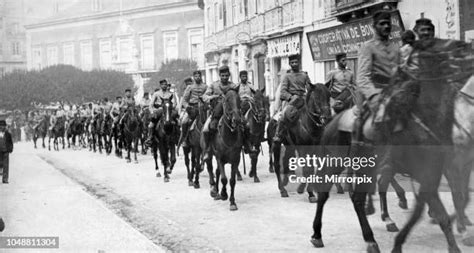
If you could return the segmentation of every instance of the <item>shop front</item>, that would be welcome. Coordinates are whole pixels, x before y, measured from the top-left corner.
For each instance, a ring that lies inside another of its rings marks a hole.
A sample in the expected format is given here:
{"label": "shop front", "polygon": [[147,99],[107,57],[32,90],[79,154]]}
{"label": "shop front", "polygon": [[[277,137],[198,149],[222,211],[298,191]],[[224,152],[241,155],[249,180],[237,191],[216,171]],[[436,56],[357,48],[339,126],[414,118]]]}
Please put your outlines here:
{"label": "shop front", "polygon": [[[336,67],[335,58],[336,54],[341,53],[347,53],[347,65],[356,75],[357,67],[357,59],[359,50],[364,43],[372,39],[374,35],[371,16],[365,18],[356,20],[343,24],[324,29],[308,32],[307,35],[308,42],[315,66],[322,68],[315,71],[318,73],[324,73],[324,81],[329,71],[330,71]],[[391,12],[392,31],[390,38],[390,40],[397,42],[401,45],[401,36],[404,30],[404,26],[398,10],[396,10]]]}

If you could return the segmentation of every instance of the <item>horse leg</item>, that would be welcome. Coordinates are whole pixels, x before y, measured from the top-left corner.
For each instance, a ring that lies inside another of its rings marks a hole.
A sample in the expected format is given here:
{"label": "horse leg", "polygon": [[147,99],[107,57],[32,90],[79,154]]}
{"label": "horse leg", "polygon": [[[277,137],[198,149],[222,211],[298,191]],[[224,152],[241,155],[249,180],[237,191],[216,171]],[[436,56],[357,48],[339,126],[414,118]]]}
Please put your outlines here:
{"label": "horse leg", "polygon": [[235,202],[235,198],[234,196],[236,181],[236,176],[238,169],[238,163],[232,163],[231,166],[231,173],[230,184],[231,188],[230,201],[230,209],[231,211],[235,211],[238,210],[237,206]]}
{"label": "horse leg", "polygon": [[260,182],[260,178],[259,180],[257,173],[258,154],[259,153],[252,153],[251,155],[250,153],[251,165],[251,170],[249,174],[250,177],[254,177],[254,181],[255,183],[259,183]]}
{"label": "horse leg", "polygon": [[209,182],[211,189],[210,194],[215,200],[217,197],[221,197],[218,194],[218,189],[219,177],[218,177],[220,174],[217,169],[215,175],[214,174],[213,166],[212,162],[212,158],[207,161],[206,162],[206,166],[208,171],[209,177]]}
{"label": "horse leg", "polygon": [[219,159],[217,159],[218,167],[218,171],[220,171],[221,176],[221,180],[222,186],[220,196],[221,194],[221,200],[225,201],[226,200],[228,199],[227,188],[228,179],[225,173],[225,164]]}
{"label": "horse leg", "polygon": [[[380,252],[378,245],[375,240],[372,230],[368,222],[367,217],[365,213],[365,204],[367,192],[362,189],[358,190],[356,185],[356,189],[353,193],[351,197],[355,211],[356,211],[358,218],[362,231],[364,240],[367,244],[367,252]],[[360,188],[366,188],[365,186]]]}
{"label": "horse leg", "polygon": [[156,173],[156,177],[161,177],[161,175],[159,171],[158,160],[158,152],[156,147],[152,147],[152,152],[154,160]]}
{"label": "horse leg", "polygon": [[42,138],[42,147],[45,148],[46,148],[45,143],[45,137],[46,139],[45,134]]}
{"label": "horse leg", "polygon": [[[386,195],[387,197],[387,192],[389,185],[393,178],[393,172],[389,169],[387,170],[382,170],[382,173],[378,181],[378,187],[380,199],[381,217],[382,220],[385,224],[387,231],[392,232],[396,232],[400,230],[398,228],[394,221],[390,218],[388,210],[387,200]],[[370,199],[372,199],[371,196]]]}
{"label": "horse leg", "polygon": [[393,177],[390,183],[391,185],[394,189],[396,193],[399,200],[399,207],[406,210],[407,208],[408,210],[407,200],[405,195],[405,191],[401,186],[396,180],[394,177]]}
{"label": "horse leg", "polygon": [[281,178],[280,163],[280,159],[281,145],[277,144],[274,144],[273,147],[274,164],[275,174],[277,178],[278,186],[279,192],[280,190],[281,197],[289,197],[288,193],[285,188]]}
{"label": "horse leg", "polygon": [[274,173],[274,159],[272,150],[273,148],[272,149],[272,145],[269,140],[268,144],[269,150],[269,171],[270,173]]}
{"label": "horse leg", "polygon": [[192,159],[193,163],[192,167],[194,171],[195,174],[194,187],[196,189],[200,188],[199,177],[200,177],[201,169],[201,165],[199,161],[200,155],[200,151],[198,146],[193,146],[192,151]]}
{"label": "horse leg", "polygon": [[322,240],[322,236],[321,232],[322,226],[322,218],[324,206],[329,197],[329,193],[328,191],[324,192],[319,190],[318,195],[318,200],[315,218],[314,217],[313,224],[313,234],[311,238],[311,242],[316,248],[320,248],[324,247],[324,244]]}
{"label": "horse leg", "polygon": [[[51,137],[49,137],[48,140],[48,150],[51,151]],[[54,141],[53,144],[54,146]]]}
{"label": "horse leg", "polygon": [[[185,166],[187,171],[188,185],[189,186],[193,186],[193,179],[192,168],[190,170],[190,156],[189,158],[190,152],[190,148],[188,147],[183,147],[184,157]],[[192,167],[194,164],[191,164]],[[194,162],[195,161],[191,162],[194,163]]]}
{"label": "horse leg", "polygon": [[170,175],[172,171],[173,171],[175,163],[176,163],[176,146],[173,144],[169,144],[171,145],[170,148]]}
{"label": "horse leg", "polygon": [[130,163],[131,161],[131,144],[132,146],[131,140],[127,140],[125,144],[125,148],[127,153],[126,159],[127,163]]}

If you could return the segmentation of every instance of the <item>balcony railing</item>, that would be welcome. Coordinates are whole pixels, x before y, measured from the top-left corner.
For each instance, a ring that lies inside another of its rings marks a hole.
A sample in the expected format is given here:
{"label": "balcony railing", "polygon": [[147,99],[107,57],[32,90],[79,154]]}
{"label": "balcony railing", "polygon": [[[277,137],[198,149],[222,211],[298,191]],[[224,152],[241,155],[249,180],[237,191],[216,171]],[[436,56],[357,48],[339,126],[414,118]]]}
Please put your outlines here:
{"label": "balcony railing", "polygon": [[250,35],[250,40],[260,37],[267,36],[274,33],[281,32],[289,28],[295,27],[303,24],[304,20],[303,5],[303,0],[293,0],[282,5],[266,11],[266,12],[255,15],[247,20],[233,26],[225,28],[225,29],[214,34],[210,35],[205,38],[205,52],[209,52],[214,51],[220,48],[227,47],[238,43],[238,41],[242,36],[238,36],[246,33]]}

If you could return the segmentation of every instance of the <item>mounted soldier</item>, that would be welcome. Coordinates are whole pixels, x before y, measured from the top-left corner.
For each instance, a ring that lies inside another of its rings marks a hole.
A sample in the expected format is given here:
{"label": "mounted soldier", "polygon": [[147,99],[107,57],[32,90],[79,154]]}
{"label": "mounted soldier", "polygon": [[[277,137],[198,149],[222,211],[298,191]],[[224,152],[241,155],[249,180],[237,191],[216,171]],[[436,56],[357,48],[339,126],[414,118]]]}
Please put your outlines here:
{"label": "mounted soldier", "polygon": [[183,116],[181,121],[182,129],[180,139],[178,143],[178,148],[184,140],[183,147],[186,147],[188,143],[186,141],[188,133],[189,128],[192,123],[198,115],[199,111],[199,103],[207,89],[207,85],[202,82],[202,77],[200,71],[194,71],[193,74],[194,82],[193,84],[191,78],[191,84],[187,86],[183,96],[182,102]]}
{"label": "mounted soldier", "polygon": [[355,89],[354,76],[353,72],[347,66],[347,57],[346,53],[340,53],[336,55],[337,69],[333,70],[328,73],[328,77],[325,85],[330,90],[331,96],[331,106],[334,110],[336,114],[347,108],[351,105],[352,97],[353,90]]}
{"label": "mounted soldier", "polygon": [[[239,86],[239,95],[241,102],[241,109],[242,115],[245,115],[249,111],[251,107],[251,103],[253,102],[253,96],[255,92],[252,84],[248,80],[248,71],[244,70],[239,73],[240,82],[238,86]],[[245,122],[244,127],[244,153],[253,153],[258,151],[254,146],[250,144],[250,131],[249,127],[248,122]],[[242,117],[243,120],[246,117]]]}
{"label": "mounted soldier", "polygon": [[122,103],[122,97],[117,95],[116,100],[112,106],[110,111],[110,115],[113,120],[113,129],[116,129],[118,123],[120,118],[120,106]]}
{"label": "mounted soldier", "polygon": [[[175,95],[170,91],[170,86],[167,81],[164,79],[160,81],[161,89],[155,92],[152,96],[150,103],[150,109],[152,110],[152,114],[151,121],[148,127],[148,134],[146,142],[146,146],[151,146],[155,127],[161,118],[163,114],[163,110],[162,105],[163,100],[167,100],[174,101],[173,105],[174,107],[176,103],[175,99]],[[177,114],[176,108],[173,108],[171,117],[177,125],[178,116],[178,112]]]}
{"label": "mounted soldier", "polygon": [[121,129],[123,129],[123,123],[129,115],[129,110],[134,108],[136,104],[131,92],[131,89],[129,88],[128,87],[125,91],[125,96],[120,105],[120,109],[123,114],[119,122]]}
{"label": "mounted soldier", "polygon": [[291,55],[289,58],[289,64],[291,68],[283,78],[280,91],[280,100],[287,102],[287,106],[283,105],[282,114],[279,118],[275,138],[272,140],[276,143],[281,143],[283,140],[290,123],[295,121],[298,115],[298,109],[304,106],[304,101],[307,90],[311,86],[311,82],[306,72],[300,71],[300,55]]}

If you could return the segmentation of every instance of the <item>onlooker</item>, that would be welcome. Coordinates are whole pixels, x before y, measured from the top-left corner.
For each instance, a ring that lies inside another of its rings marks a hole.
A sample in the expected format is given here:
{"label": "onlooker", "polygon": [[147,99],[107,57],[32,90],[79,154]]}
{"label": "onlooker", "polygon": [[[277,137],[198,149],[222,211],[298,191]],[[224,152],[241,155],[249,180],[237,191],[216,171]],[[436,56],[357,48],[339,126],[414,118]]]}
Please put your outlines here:
{"label": "onlooker", "polygon": [[9,155],[13,150],[13,144],[11,134],[7,131],[6,127],[6,123],[5,120],[0,120],[0,166],[3,167],[2,180],[3,184],[8,184],[9,168]]}

